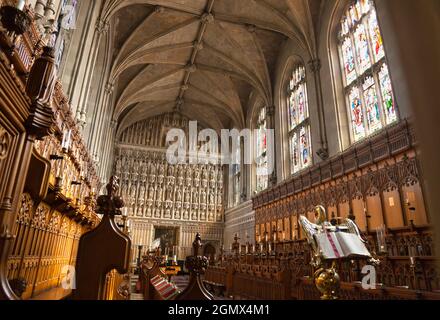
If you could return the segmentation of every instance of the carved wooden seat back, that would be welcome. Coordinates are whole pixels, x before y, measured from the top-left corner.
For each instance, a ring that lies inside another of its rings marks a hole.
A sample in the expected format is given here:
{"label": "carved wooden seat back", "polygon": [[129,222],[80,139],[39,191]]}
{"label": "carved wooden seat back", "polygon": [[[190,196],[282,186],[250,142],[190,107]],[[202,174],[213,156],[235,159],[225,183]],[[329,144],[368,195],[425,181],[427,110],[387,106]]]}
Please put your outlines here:
{"label": "carved wooden seat back", "polygon": [[202,280],[201,277],[205,272],[208,267],[208,260],[206,257],[199,255],[202,246],[200,234],[197,234],[194,242],[193,243],[193,255],[186,258],[185,265],[190,273],[190,278],[189,283],[187,287],[181,294],[177,296],[175,300],[214,300],[214,296],[206,289]]}
{"label": "carved wooden seat back", "polygon": [[117,177],[112,177],[110,182],[107,186],[108,195],[99,197],[97,202],[98,206],[98,213],[103,215],[102,220],[98,227],[82,236],[79,244],[76,268],[76,283],[77,287],[73,294],[74,300],[103,300],[105,281],[107,273],[115,269],[121,274],[127,273],[129,268],[131,241],[129,237],[119,229],[114,220],[114,215],[121,215],[121,209],[124,205],[122,199],[116,195],[119,186],[118,185]]}

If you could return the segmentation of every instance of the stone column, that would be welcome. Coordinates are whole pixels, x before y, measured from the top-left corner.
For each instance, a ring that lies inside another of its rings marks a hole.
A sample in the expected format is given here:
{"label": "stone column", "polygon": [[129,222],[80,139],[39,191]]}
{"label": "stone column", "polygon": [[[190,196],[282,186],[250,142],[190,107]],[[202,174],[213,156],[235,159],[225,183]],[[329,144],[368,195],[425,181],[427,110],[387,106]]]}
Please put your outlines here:
{"label": "stone column", "polygon": [[34,8],[35,16],[36,20],[40,20],[43,16],[44,17],[46,5],[48,0],[37,0],[36,4]]}
{"label": "stone column", "polygon": [[[271,186],[275,186],[277,183],[277,157],[276,152],[275,145],[271,145],[273,146],[270,146],[273,150],[273,170],[272,174],[269,178],[269,187]],[[273,106],[270,106],[266,107],[267,123],[267,129],[271,129],[275,131],[276,130],[275,125],[275,106],[271,105]],[[274,138],[272,142],[271,143],[269,139],[268,141],[268,149],[269,149],[269,143],[275,144],[275,135],[274,133]]]}
{"label": "stone column", "polygon": [[[100,45],[102,39],[107,33],[109,29],[109,23],[103,20],[99,20],[96,26],[95,32],[93,36],[92,43],[92,50],[87,61],[87,66],[85,72],[86,77],[81,87],[80,88],[79,105],[76,113],[76,117],[83,129],[86,122],[86,116],[87,110],[86,110],[88,98],[90,92],[91,84],[92,86],[93,73],[95,66]],[[75,87],[72,88],[76,89]]]}
{"label": "stone column", "polygon": [[321,75],[320,73],[321,69],[321,63],[320,59],[314,59],[309,62],[310,69],[313,73],[316,91],[317,105],[319,120],[320,149],[316,150],[316,154],[323,160],[325,160],[329,158],[328,143],[324,111],[324,107],[322,90]]}

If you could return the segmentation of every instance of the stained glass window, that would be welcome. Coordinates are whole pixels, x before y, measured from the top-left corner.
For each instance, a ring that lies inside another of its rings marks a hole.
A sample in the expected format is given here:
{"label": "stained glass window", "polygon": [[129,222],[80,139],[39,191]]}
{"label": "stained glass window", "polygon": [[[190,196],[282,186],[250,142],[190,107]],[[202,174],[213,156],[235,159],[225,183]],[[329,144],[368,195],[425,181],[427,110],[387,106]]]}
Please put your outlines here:
{"label": "stained glass window", "polygon": [[264,190],[268,187],[268,181],[269,181],[267,172],[268,170],[267,140],[267,132],[266,134],[267,125],[266,108],[262,108],[259,114],[257,125],[257,131],[256,144],[257,156],[256,160],[257,164],[257,175],[256,191],[260,192]]}
{"label": "stained glass window", "polygon": [[288,89],[288,97],[289,133],[289,140],[291,167],[291,174],[294,174],[307,167],[312,164],[309,115],[308,104],[306,79],[305,68],[301,65],[294,68]]}
{"label": "stained glass window", "polygon": [[343,72],[346,97],[351,123],[352,135],[354,142],[365,138],[386,126],[398,121],[398,114],[388,69],[383,41],[374,5],[371,0],[356,0],[351,3],[341,21],[339,36],[340,59]]}

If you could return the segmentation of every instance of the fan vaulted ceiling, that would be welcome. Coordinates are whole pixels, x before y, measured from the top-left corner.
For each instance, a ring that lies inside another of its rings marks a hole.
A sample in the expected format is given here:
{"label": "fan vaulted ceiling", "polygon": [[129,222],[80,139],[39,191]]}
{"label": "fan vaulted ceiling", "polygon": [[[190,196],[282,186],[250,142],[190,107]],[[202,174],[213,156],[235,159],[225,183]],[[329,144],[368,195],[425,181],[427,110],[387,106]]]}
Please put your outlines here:
{"label": "fan vaulted ceiling", "polygon": [[274,72],[279,52],[285,40],[289,38],[295,40],[313,57],[315,49],[314,21],[320,10],[321,0],[115,0],[108,0],[105,5],[103,17],[110,21],[111,51],[109,55],[111,60],[110,81],[115,87],[115,104],[114,117],[125,127],[138,120],[174,110],[215,129],[237,127],[244,127],[252,104],[258,101],[269,106],[273,100]]}

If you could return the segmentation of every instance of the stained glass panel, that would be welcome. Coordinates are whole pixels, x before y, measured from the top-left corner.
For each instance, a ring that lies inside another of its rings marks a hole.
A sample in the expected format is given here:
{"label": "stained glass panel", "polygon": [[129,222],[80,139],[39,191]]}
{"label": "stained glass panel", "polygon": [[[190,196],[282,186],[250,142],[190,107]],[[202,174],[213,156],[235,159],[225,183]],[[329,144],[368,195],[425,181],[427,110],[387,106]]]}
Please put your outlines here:
{"label": "stained glass panel", "polygon": [[296,127],[297,123],[296,103],[295,98],[295,92],[293,92],[290,94],[289,103],[289,113],[290,125],[290,129],[292,129]]}
{"label": "stained glass panel", "polygon": [[370,11],[371,7],[369,1],[371,0],[361,0],[359,1],[362,9],[362,14],[366,14]]}
{"label": "stained glass panel", "polygon": [[356,49],[357,57],[357,62],[359,70],[361,74],[365,72],[371,65],[369,50],[368,44],[368,40],[364,25],[359,25],[354,34],[355,40]]}
{"label": "stained glass panel", "polygon": [[376,88],[373,77],[368,77],[365,81],[363,85],[365,102],[366,106],[368,125],[369,129],[369,133],[371,134],[382,128],[381,115],[377,93]]}
{"label": "stained glass panel", "polygon": [[377,17],[375,11],[373,10],[370,15],[369,20],[369,30],[372,43],[372,47],[374,54],[375,62],[377,62],[385,56],[385,55],[382,38],[381,34],[377,20]]}
{"label": "stained glass panel", "polygon": [[351,24],[352,26],[356,24],[358,22],[359,18],[358,12],[356,6],[357,5],[351,5],[349,9],[349,16],[351,20]]}
{"label": "stained glass panel", "polygon": [[344,62],[344,66],[346,79],[346,84],[348,85],[352,83],[356,78],[357,76],[355,68],[355,62],[352,43],[350,38],[349,37],[343,42],[342,47],[342,53]]}
{"label": "stained glass panel", "polygon": [[305,86],[304,84],[300,84],[297,93],[298,114],[298,123],[302,123],[307,117],[306,97]]}
{"label": "stained glass panel", "polygon": [[341,33],[340,32],[341,37],[342,37],[348,34],[350,30],[350,28],[349,19],[345,17],[342,21],[341,24],[342,24]]}
{"label": "stained glass panel", "polygon": [[267,130],[266,123],[266,109],[262,108],[260,112],[258,120],[257,133],[257,139],[256,143],[257,147],[257,185],[256,187],[258,193],[268,187],[267,162],[267,139],[266,128]]}
{"label": "stained glass panel", "polygon": [[291,164],[292,170],[291,169],[293,175],[295,173],[299,170],[300,166],[299,157],[298,140],[298,137],[296,131],[291,138],[290,143],[290,147],[292,166]]}
{"label": "stained glass panel", "polygon": [[387,124],[390,124],[398,120],[398,118],[394,98],[392,89],[391,80],[389,75],[388,68],[386,64],[384,64],[381,69],[379,73],[379,78],[381,89],[382,96],[382,100],[384,105],[384,109],[386,121]]}
{"label": "stained glass panel", "polygon": [[302,168],[308,167],[311,163],[310,158],[309,129],[305,127],[302,127],[300,131],[300,143],[301,159],[302,163],[301,164]]}
{"label": "stained glass panel", "polygon": [[353,88],[349,96],[349,100],[352,120],[352,125],[354,140],[357,141],[365,137],[364,117],[362,108],[362,104],[358,88]]}

